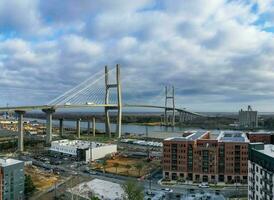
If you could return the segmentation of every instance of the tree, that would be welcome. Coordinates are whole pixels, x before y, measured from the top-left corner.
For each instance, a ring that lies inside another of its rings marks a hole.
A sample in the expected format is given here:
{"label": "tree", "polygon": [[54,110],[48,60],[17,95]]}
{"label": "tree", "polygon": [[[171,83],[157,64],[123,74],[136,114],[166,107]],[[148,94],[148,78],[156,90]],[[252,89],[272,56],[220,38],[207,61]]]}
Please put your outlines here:
{"label": "tree", "polygon": [[93,198],[92,196],[90,200],[100,200],[100,198],[95,196],[93,196]]}
{"label": "tree", "polygon": [[32,180],[30,175],[25,175],[25,185],[24,189],[25,187],[24,193],[26,197],[30,196],[34,192],[36,188]]}
{"label": "tree", "polygon": [[129,170],[130,170],[132,166],[128,164],[126,165],[125,166],[126,170],[127,168],[127,173],[129,176]]}
{"label": "tree", "polygon": [[107,161],[105,160],[104,159],[102,163],[103,169],[104,174],[105,173],[107,164]]}
{"label": "tree", "polygon": [[113,167],[117,168],[116,169],[116,173],[117,175],[118,166],[119,168],[119,163],[113,163]]}
{"label": "tree", "polygon": [[141,173],[141,169],[142,170],[144,165],[143,162],[140,162],[136,164],[135,167],[138,171],[138,175],[139,177]]}
{"label": "tree", "polygon": [[123,200],[143,200],[144,198],[143,189],[140,184],[139,185],[136,181],[130,180],[128,181],[126,181],[122,186],[122,187],[124,191]]}

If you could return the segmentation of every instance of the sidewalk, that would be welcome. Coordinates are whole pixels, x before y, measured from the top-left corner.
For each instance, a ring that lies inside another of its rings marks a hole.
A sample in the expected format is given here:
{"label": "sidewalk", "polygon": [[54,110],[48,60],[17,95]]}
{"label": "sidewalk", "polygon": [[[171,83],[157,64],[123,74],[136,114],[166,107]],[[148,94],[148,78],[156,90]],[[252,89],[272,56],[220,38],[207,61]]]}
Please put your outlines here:
{"label": "sidewalk", "polygon": [[[170,186],[174,185],[179,186],[179,185],[186,186],[195,186],[199,187],[199,184],[201,183],[194,183],[191,181],[184,182],[174,181],[163,181],[161,178],[158,182],[159,185],[164,186]],[[209,187],[212,188],[221,188],[219,189],[226,187],[234,187],[243,188],[241,187],[245,188],[249,185],[245,184],[240,184],[238,183],[237,185],[233,184],[227,184],[223,182],[219,182],[215,184],[209,184]]]}

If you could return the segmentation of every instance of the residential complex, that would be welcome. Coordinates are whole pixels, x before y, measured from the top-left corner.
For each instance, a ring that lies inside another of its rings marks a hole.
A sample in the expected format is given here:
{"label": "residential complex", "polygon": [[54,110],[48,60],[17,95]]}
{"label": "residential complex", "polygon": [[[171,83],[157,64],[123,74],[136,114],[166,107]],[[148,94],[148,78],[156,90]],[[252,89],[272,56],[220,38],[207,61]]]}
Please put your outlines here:
{"label": "residential complex", "polygon": [[13,159],[0,159],[0,200],[19,200],[24,199],[24,162],[22,161],[17,160]]}
{"label": "residential complex", "polygon": [[258,115],[257,117],[258,112],[257,111],[253,111],[251,108],[251,106],[248,106],[248,110],[245,111],[241,109],[239,112],[239,124],[240,128],[245,128],[250,129],[259,127],[258,126]]}
{"label": "residential complex", "polygon": [[79,140],[70,140],[64,139],[66,140],[60,140],[51,142],[51,146],[50,150],[56,152],[63,153],[61,154],[66,154],[77,157],[79,161],[83,161],[87,162],[96,160],[104,157],[108,154],[112,154],[117,152],[117,145],[113,144],[107,144],[94,142]]}
{"label": "residential complex", "polygon": [[261,142],[265,144],[274,144],[274,134],[271,132],[249,132],[248,134],[247,132],[247,136],[250,142],[250,143],[254,143]]}
{"label": "residential complex", "polygon": [[274,145],[265,145],[262,143],[251,143],[249,146],[249,150],[248,171],[249,180],[248,183],[248,199],[251,200],[258,200],[263,199],[268,200],[272,200],[274,196],[274,185],[273,187],[274,179],[274,175],[273,177],[274,169]]}
{"label": "residential complex", "polygon": [[163,174],[164,178],[175,180],[187,180],[197,182],[209,182],[216,183],[214,182],[241,183],[247,183],[247,176],[248,170],[247,166],[248,154],[248,145],[249,141],[245,133],[239,132],[226,131],[221,133],[218,135],[207,132],[190,132],[184,133],[182,137],[166,138],[163,143]]}

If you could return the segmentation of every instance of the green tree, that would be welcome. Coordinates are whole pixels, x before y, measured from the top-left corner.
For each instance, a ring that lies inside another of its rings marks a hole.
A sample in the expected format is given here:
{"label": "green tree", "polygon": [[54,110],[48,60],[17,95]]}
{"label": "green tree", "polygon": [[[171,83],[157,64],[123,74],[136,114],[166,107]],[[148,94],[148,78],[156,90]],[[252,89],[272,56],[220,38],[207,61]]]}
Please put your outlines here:
{"label": "green tree", "polygon": [[126,170],[127,168],[127,175],[129,175],[129,170],[130,170],[132,166],[128,164],[126,165],[125,166]]}
{"label": "green tree", "polygon": [[123,200],[143,200],[144,198],[143,189],[141,185],[135,181],[129,180],[130,181],[126,181],[122,186],[122,187],[124,191]]}
{"label": "green tree", "polygon": [[30,196],[34,192],[36,188],[32,180],[30,175],[25,175],[25,188],[24,193],[26,197]]}
{"label": "green tree", "polygon": [[138,171],[138,175],[139,177],[144,166],[143,162],[138,162],[135,166],[135,167]]}
{"label": "green tree", "polygon": [[90,198],[90,200],[102,200],[98,197],[93,196],[93,197]]}
{"label": "green tree", "polygon": [[113,168],[114,166],[116,170],[116,174],[117,174],[118,166],[119,168],[119,163],[113,163]]}
{"label": "green tree", "polygon": [[104,159],[102,163],[103,169],[104,174],[105,173],[107,164],[107,161],[105,160]]}

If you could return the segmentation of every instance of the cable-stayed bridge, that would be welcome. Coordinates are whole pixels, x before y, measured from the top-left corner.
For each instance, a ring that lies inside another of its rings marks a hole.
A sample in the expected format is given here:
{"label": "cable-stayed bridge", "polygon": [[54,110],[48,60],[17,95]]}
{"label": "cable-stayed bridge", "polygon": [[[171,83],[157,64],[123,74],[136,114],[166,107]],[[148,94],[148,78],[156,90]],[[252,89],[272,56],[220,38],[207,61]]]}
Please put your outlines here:
{"label": "cable-stayed bridge", "polygon": [[[110,114],[113,110],[117,112],[117,119],[116,132],[119,138],[121,137],[122,115],[122,110],[129,108],[160,109],[164,110],[163,121],[163,125],[170,126],[174,126],[176,118],[175,116],[177,112],[179,116],[179,122],[189,121],[196,117],[204,117],[203,115],[180,108],[176,107],[175,102],[175,94],[174,87],[165,87],[164,95],[165,103],[164,105],[158,105],[154,103],[140,103],[123,101],[122,94],[122,87],[120,75],[120,66],[116,64],[116,67],[110,70],[106,66],[104,72],[101,71],[93,75],[83,82],[44,105],[5,107],[0,107],[0,112],[9,111],[14,111],[18,116],[18,143],[19,151],[23,151],[23,116],[27,111],[38,110],[42,110],[46,115],[46,142],[49,144],[52,140],[52,116],[54,112],[59,109],[84,108],[103,108],[105,113],[105,132],[111,136],[110,121]],[[79,122],[77,120],[77,134],[80,138]],[[63,130],[63,118],[60,121],[60,130]]]}

